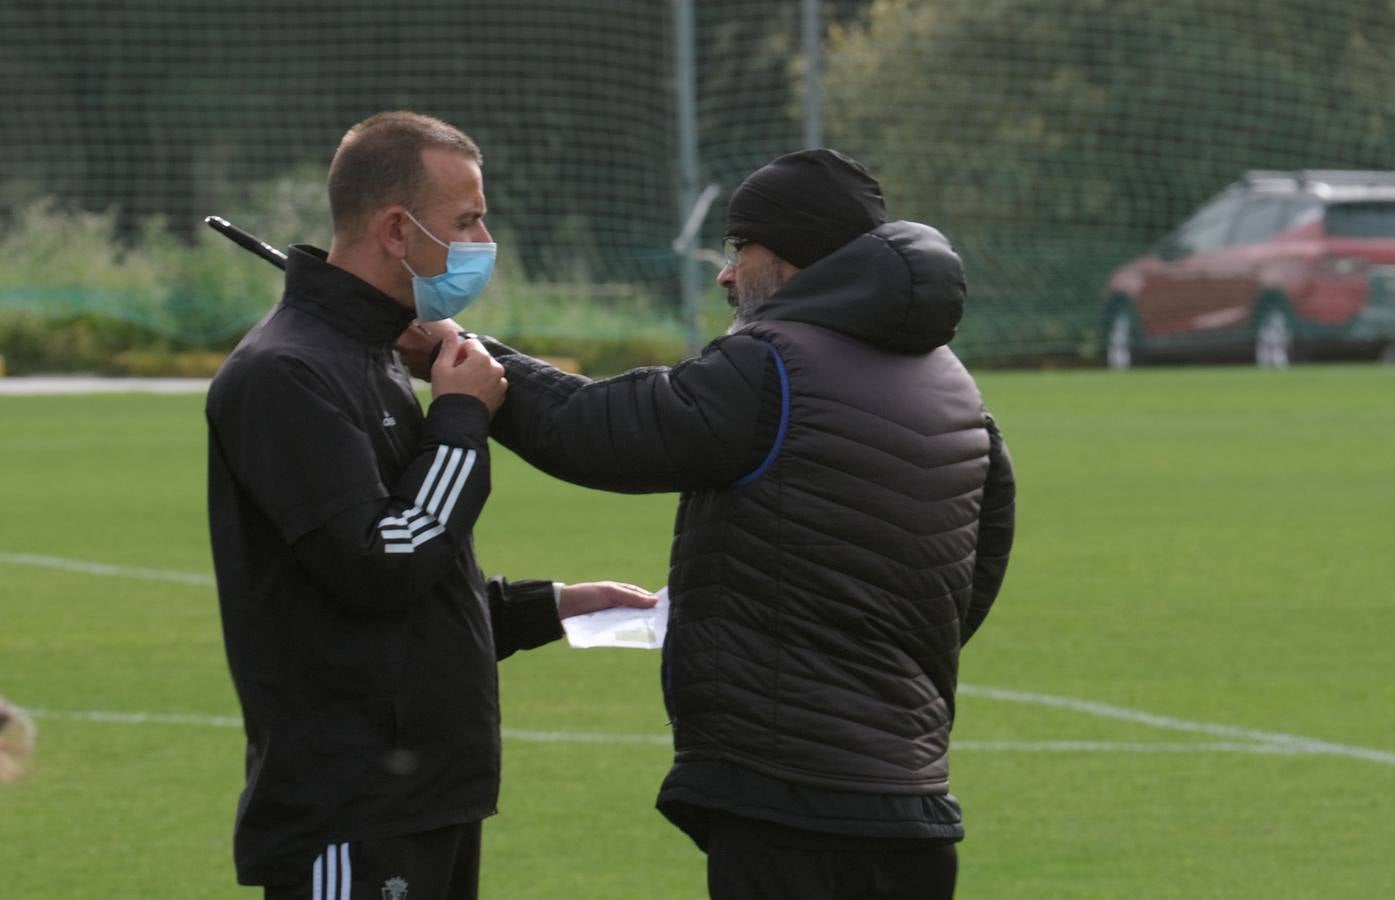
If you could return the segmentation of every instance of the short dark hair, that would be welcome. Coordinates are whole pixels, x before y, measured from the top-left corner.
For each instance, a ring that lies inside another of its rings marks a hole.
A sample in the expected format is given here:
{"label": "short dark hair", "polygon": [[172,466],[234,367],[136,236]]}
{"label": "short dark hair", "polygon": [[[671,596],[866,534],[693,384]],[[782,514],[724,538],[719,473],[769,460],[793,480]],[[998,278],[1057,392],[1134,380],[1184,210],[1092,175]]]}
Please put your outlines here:
{"label": "short dark hair", "polygon": [[478,163],[482,163],[482,155],[476,143],[460,130],[439,119],[408,111],[391,111],[376,114],[352,126],[343,137],[330,166],[328,189],[332,227],[337,238],[354,238],[360,233],[373,213],[387,205],[400,203],[416,211],[427,188],[422,152],[429,146],[458,151]]}

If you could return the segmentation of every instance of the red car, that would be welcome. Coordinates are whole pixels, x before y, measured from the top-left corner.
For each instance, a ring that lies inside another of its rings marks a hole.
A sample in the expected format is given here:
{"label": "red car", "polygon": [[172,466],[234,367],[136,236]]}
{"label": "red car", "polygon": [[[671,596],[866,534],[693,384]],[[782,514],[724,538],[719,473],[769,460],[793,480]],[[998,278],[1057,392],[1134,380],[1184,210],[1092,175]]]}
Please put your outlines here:
{"label": "red car", "polygon": [[1247,356],[1260,366],[1281,367],[1300,357],[1370,355],[1395,360],[1395,171],[1252,171],[1209,202],[1148,254],[1117,269],[1107,283],[1101,331],[1102,354],[1110,368],[1125,368],[1153,359],[1218,359]]}

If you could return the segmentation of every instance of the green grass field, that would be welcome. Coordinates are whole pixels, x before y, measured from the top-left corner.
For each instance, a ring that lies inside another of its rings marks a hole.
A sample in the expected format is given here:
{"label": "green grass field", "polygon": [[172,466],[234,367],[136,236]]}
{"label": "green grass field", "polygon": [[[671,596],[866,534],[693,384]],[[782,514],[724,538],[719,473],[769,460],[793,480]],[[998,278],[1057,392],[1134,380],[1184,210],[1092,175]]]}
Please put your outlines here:
{"label": "green grass field", "polygon": [[[1236,368],[1054,373],[988,373],[980,380],[1013,450],[1019,481],[1018,546],[999,605],[965,654],[953,773],[967,816],[959,895],[964,898],[1389,898],[1395,895],[1395,561],[1395,369],[1316,365],[1278,373]],[[31,780],[0,790],[0,898],[252,898],[261,894],[234,886],[229,839],[243,751],[221,645],[204,521],[202,397],[0,397],[0,692],[39,712],[40,762]],[[490,898],[703,898],[703,857],[652,809],[668,759],[655,653],[551,647],[504,662],[505,772],[501,814],[487,823],[483,895]],[[486,569],[516,577],[619,578],[657,587],[663,582],[674,498],[607,496],[551,482],[501,454],[478,545]]]}

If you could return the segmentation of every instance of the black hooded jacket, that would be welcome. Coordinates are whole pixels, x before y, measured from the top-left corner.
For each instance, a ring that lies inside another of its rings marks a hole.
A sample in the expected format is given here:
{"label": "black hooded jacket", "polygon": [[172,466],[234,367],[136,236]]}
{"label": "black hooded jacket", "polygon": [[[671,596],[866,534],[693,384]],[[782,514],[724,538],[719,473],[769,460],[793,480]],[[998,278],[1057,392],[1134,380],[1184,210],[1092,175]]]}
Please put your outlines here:
{"label": "black hooded jacket", "polygon": [[676,758],[660,806],[702,844],[702,826],[685,820],[678,807],[717,808],[815,830],[904,837],[959,837],[956,806],[931,808],[948,794],[948,749],[960,649],[982,622],[1002,583],[1013,536],[1015,490],[1009,456],[970,375],[947,346],[962,313],[965,289],[959,261],[938,231],[912,222],[893,222],[876,228],[796,274],[760,308],[756,319],[674,368],[647,368],[597,382],[565,374],[497,345],[491,348],[509,370],[510,398],[491,426],[493,436],[544,471],[578,484],[618,491],[682,491],[670,564],[671,619],[665,651],[665,694],[675,729]]}
{"label": "black hooded jacket", "polygon": [[207,400],[209,522],[227,656],[246,726],[246,777],[235,824],[234,859],[243,884],[277,884],[303,877],[326,843],[410,835],[492,814],[498,797],[500,746],[496,659],[561,636],[551,582],[484,580],[473,554],[472,529],[490,491],[486,408],[476,397],[443,394],[424,416],[392,346],[412,315],[389,296],[326,261],[322,251],[298,246],[290,250],[284,299],[238,345],[213,380]]}

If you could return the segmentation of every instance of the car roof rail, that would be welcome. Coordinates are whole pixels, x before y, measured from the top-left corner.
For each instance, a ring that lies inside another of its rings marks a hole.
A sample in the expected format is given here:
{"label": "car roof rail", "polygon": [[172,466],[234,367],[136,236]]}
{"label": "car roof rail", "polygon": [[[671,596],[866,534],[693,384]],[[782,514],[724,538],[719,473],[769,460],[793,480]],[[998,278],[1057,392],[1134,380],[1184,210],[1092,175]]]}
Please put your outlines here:
{"label": "car roof rail", "polygon": [[1300,169],[1296,170],[1250,170],[1243,173],[1241,181],[1245,188],[1264,191],[1295,190],[1308,193],[1328,202],[1395,197],[1395,171],[1377,170],[1334,170]]}
{"label": "car roof rail", "polygon": [[1282,186],[1288,188],[1300,188],[1304,185],[1304,181],[1299,172],[1293,171],[1269,170],[1249,170],[1243,173],[1241,181],[1244,186],[1250,188],[1258,188],[1263,187],[1274,188]]}
{"label": "car roof rail", "polygon": [[1287,182],[1303,187],[1318,185],[1341,186],[1388,186],[1395,185],[1395,171],[1387,170],[1335,170],[1300,169],[1296,170],[1247,170],[1241,178],[1247,184],[1252,185],[1262,182]]}
{"label": "car roof rail", "polygon": [[1363,170],[1305,170],[1303,174],[1307,183],[1326,185],[1333,188],[1388,187],[1395,187],[1395,171]]}
{"label": "car roof rail", "polygon": [[1244,172],[1241,180],[1246,183],[1252,183],[1260,181],[1299,181],[1299,172],[1291,170],[1248,170]]}

